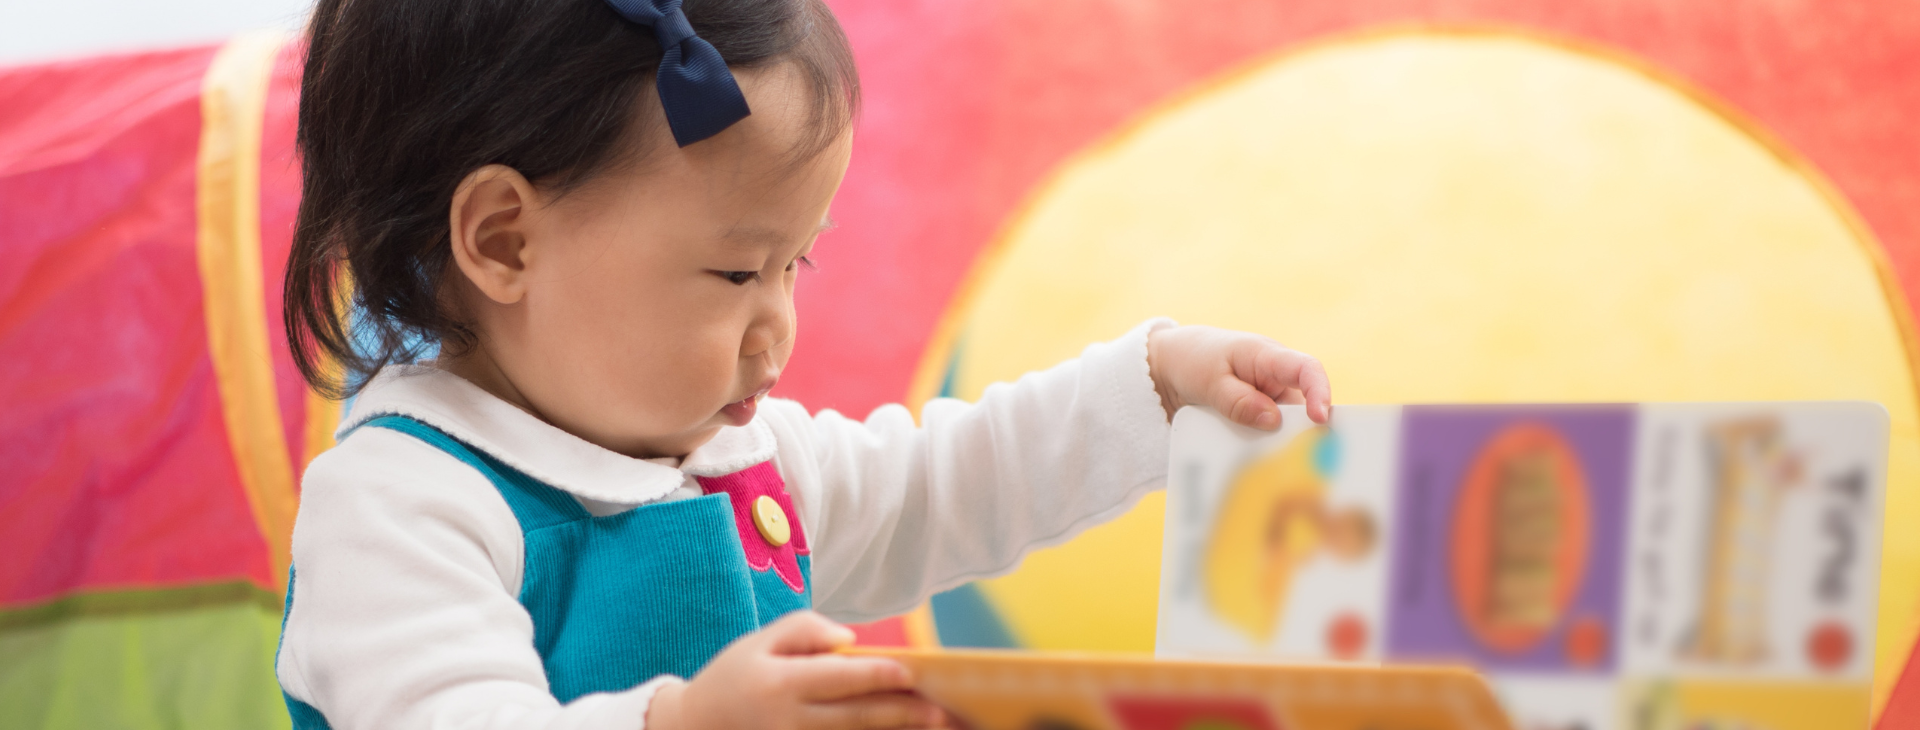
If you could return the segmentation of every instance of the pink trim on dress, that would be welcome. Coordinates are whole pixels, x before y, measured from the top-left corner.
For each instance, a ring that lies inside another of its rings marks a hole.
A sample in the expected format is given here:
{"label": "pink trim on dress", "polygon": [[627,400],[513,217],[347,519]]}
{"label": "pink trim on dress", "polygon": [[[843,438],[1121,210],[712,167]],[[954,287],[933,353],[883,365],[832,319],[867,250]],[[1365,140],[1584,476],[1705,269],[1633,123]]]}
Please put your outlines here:
{"label": "pink trim on dress", "polygon": [[[788,587],[798,594],[806,589],[799,567],[797,556],[810,554],[804,532],[782,478],[771,460],[730,474],[714,477],[696,477],[706,494],[727,493],[733,510],[737,532],[750,568],[759,571],[774,570]],[[763,538],[753,521],[752,512],[753,503],[759,496],[768,496],[784,511],[791,531],[789,542],[776,548]]]}

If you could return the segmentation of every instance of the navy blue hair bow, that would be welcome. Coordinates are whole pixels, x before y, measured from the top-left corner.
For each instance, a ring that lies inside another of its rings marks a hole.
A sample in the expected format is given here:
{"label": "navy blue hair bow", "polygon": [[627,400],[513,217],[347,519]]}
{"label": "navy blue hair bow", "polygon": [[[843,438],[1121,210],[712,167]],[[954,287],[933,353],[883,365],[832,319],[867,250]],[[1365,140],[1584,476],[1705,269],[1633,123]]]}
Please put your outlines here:
{"label": "navy blue hair bow", "polygon": [[651,28],[663,52],[657,76],[658,93],[671,130],[678,145],[683,147],[715,135],[750,114],[746,101],[725,61],[710,43],[696,35],[681,9],[682,0],[606,0],[607,4],[629,22]]}

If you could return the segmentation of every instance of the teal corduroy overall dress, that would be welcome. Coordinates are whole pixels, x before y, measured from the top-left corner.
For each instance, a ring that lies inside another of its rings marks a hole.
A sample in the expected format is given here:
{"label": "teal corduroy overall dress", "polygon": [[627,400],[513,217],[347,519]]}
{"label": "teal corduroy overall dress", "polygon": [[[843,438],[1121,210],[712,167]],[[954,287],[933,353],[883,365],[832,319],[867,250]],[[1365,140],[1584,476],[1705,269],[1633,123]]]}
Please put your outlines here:
{"label": "teal corduroy overall dress", "polygon": [[[535,647],[544,664],[550,692],[563,704],[588,693],[626,690],[661,674],[691,677],[725,645],[789,612],[811,606],[809,549],[783,481],[771,461],[720,477],[696,477],[706,494],[702,497],[650,504],[605,517],[593,517],[570,494],[540,482],[429,425],[405,416],[382,416],[360,426],[386,428],[420,439],[480,471],[498,490],[520,523],[525,551],[519,601],[533,618]],[[777,545],[756,526],[753,511],[771,509],[763,497],[780,509],[791,534]],[[310,704],[286,697],[295,730],[331,728],[323,714]],[[290,579],[285,609],[290,614],[295,597]]]}

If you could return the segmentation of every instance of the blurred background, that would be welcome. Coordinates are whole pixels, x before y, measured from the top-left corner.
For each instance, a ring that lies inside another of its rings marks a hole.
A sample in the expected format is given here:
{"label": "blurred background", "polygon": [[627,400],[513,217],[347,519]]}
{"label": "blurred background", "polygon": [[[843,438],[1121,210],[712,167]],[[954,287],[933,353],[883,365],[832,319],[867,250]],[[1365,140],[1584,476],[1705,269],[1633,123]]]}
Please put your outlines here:
{"label": "blurred background", "polygon": [[299,0],[172,0],[161,2],[140,2],[136,0],[77,0],[49,3],[8,0],[0,5],[0,65],[13,65],[83,57],[88,55],[217,42],[242,31],[265,28],[298,29],[312,3]]}
{"label": "blurred background", "polygon": [[[1859,399],[1882,403],[1891,415],[1888,515],[1870,710],[1879,728],[1920,726],[1920,673],[1907,671],[1920,617],[1920,532],[1897,528],[1920,514],[1920,445],[1912,307],[1920,274],[1920,14],[1909,2],[1526,0],[832,0],[860,61],[866,103],[847,180],[799,303],[804,335],[777,395],[859,416],[883,403],[978,395],[986,384],[1055,363],[1152,315],[1258,331],[1323,358],[1345,403]],[[340,406],[306,394],[280,336],[278,295],[300,176],[292,149],[299,69],[299,1],[10,3],[0,5],[0,431],[0,724],[9,727],[272,727],[287,723],[271,670],[300,467],[330,442]],[[956,588],[910,616],[861,627],[867,643],[1144,651],[1153,649],[1164,502],[1155,496],[1118,521],[1035,555],[1013,574]]]}

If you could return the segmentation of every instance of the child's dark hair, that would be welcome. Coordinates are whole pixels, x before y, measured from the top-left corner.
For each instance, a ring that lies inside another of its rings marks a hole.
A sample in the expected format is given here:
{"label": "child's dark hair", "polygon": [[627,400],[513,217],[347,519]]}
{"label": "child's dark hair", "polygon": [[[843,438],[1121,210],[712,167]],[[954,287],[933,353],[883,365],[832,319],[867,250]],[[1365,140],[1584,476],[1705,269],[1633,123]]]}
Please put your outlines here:
{"label": "child's dark hair", "polygon": [[[474,345],[474,334],[449,307],[439,283],[450,265],[448,204],[467,173],[491,163],[512,167],[537,185],[563,193],[618,165],[635,162],[636,140],[666,126],[663,114],[635,115],[642,94],[652,94],[662,51],[649,29],[626,22],[601,0],[320,0],[311,19],[298,119],[304,183],[285,284],[285,325],[296,362],[311,387],[334,398],[351,394],[384,365],[415,360],[433,345],[461,348]],[[693,29],[737,69],[792,59],[813,87],[813,131],[795,152],[803,160],[828,147],[850,125],[858,100],[858,82],[847,40],[822,0],[685,0],[684,11]],[[349,300],[360,305],[354,323],[346,323]]]}

